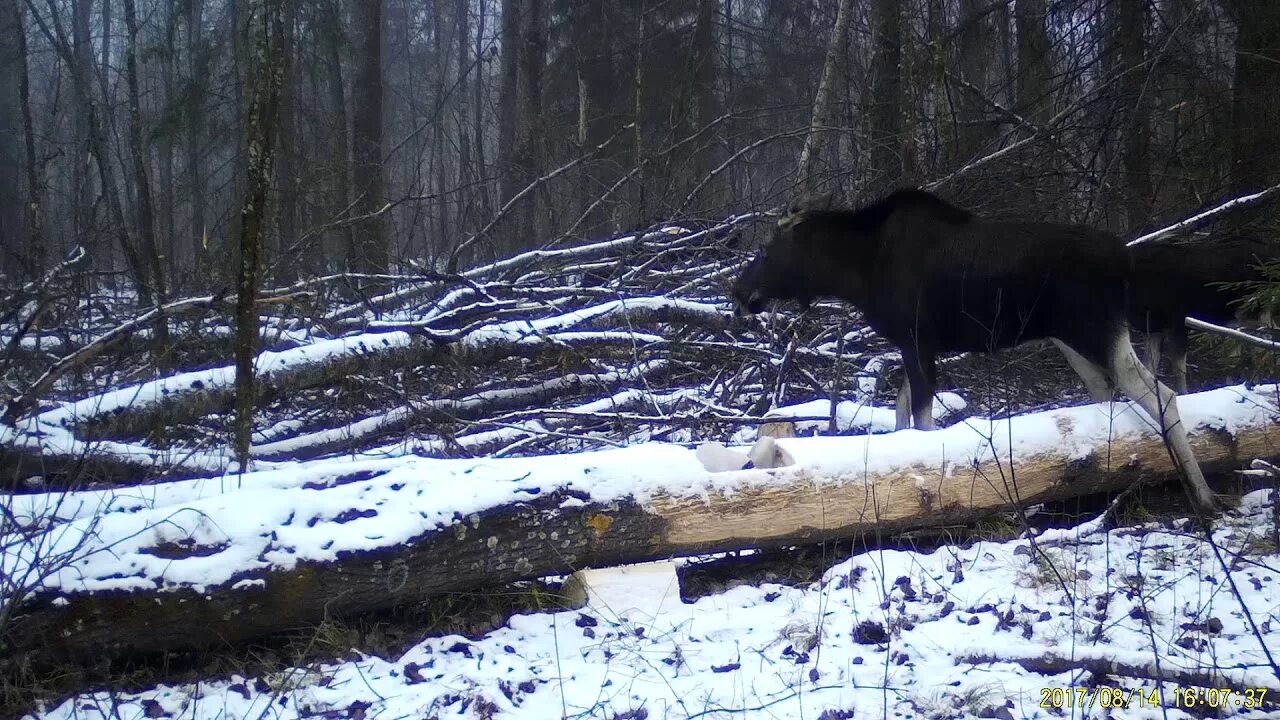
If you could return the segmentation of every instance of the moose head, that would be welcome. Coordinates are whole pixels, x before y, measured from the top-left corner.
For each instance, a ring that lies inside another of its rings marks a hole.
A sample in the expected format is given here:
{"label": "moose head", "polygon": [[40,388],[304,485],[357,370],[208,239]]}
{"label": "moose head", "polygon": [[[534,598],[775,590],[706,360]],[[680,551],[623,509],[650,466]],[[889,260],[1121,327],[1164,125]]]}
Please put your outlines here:
{"label": "moose head", "polygon": [[820,231],[825,223],[815,222],[814,213],[823,214],[833,205],[833,196],[827,195],[791,204],[772,230],[769,240],[745,268],[735,283],[732,291],[738,315],[760,313],[771,300],[795,300],[806,310],[816,296],[824,293],[819,291],[828,283],[819,282],[826,274],[823,257],[816,249],[814,239],[815,231]]}

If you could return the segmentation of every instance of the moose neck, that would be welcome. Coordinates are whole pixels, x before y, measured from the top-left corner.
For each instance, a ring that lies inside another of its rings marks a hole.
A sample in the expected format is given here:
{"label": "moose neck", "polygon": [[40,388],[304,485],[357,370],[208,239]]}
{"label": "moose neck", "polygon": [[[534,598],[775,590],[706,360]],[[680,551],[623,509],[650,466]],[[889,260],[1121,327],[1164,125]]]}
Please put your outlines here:
{"label": "moose neck", "polygon": [[861,306],[869,300],[874,284],[874,271],[880,256],[880,228],[871,229],[848,213],[832,212],[817,220],[822,224],[816,229],[811,247],[813,262],[809,275],[815,296],[832,297]]}

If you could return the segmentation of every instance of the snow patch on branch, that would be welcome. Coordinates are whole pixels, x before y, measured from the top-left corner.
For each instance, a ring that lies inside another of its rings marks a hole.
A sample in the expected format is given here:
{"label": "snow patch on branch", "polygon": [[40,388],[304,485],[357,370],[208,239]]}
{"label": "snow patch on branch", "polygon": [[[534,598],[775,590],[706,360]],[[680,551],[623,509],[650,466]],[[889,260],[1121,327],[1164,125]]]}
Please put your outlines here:
{"label": "snow patch on branch", "polygon": [[[44,425],[65,426],[113,412],[152,405],[177,396],[234,387],[235,366],[227,365],[219,367],[182,373],[110,391],[77,401],[39,414],[36,418]],[[408,348],[413,342],[413,337],[405,332],[361,334],[338,339],[317,341],[292,349],[259,353],[255,362],[256,370],[260,377],[268,377],[330,362],[338,358],[363,356]]]}

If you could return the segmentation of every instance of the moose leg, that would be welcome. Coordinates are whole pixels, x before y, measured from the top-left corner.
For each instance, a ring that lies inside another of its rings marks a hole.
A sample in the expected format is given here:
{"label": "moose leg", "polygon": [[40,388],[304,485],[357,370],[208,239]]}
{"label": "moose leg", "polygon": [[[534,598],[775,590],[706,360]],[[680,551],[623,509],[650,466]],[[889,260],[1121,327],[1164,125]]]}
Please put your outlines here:
{"label": "moose leg", "polygon": [[1106,403],[1112,401],[1113,389],[1103,368],[1085,358],[1085,357],[1058,339],[1051,340],[1061,351],[1070,366],[1080,376],[1094,403]]}
{"label": "moose leg", "polygon": [[1165,337],[1165,345],[1173,374],[1174,390],[1180,394],[1185,394],[1187,390],[1187,354],[1189,341],[1187,328],[1184,322],[1180,320],[1176,326],[1168,329],[1163,333]]}
{"label": "moose leg", "polygon": [[919,430],[933,430],[935,426],[932,409],[936,382],[936,367],[933,352],[918,349],[914,352],[903,350],[904,371],[910,384],[910,402],[915,428]]}
{"label": "moose leg", "polygon": [[1158,330],[1150,330],[1144,333],[1145,338],[1146,362],[1146,366],[1153,375],[1158,375],[1159,371],[1159,367],[1165,335],[1165,331],[1162,329]]}
{"label": "moose leg", "polygon": [[1185,427],[1181,421],[1174,392],[1160,382],[1139,361],[1125,331],[1113,343],[1110,361],[1111,374],[1120,390],[1134,400],[1158,426],[1182,474],[1184,488],[1196,511],[1205,514],[1212,514],[1217,507],[1215,496],[1209,488],[1191,448]]}
{"label": "moose leg", "polygon": [[901,430],[910,428],[912,421],[911,394],[911,389],[909,377],[904,369],[903,378],[898,391],[895,411],[896,415],[895,422],[895,430]]}

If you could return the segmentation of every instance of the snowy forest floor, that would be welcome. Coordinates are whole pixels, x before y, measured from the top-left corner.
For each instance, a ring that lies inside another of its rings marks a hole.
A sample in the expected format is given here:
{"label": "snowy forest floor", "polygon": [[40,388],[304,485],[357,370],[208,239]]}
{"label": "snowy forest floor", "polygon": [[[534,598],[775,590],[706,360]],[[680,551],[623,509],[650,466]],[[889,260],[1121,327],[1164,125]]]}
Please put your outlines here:
{"label": "snowy forest floor", "polygon": [[[1260,644],[1280,648],[1280,561],[1268,492],[1246,495],[1241,509],[1217,525],[1210,542],[1182,520],[1149,521],[1101,533],[1094,523],[1044,532],[1033,545],[1029,540],[977,540],[922,550],[871,549],[820,572],[821,557],[790,563],[794,573],[821,572],[818,577],[784,584],[769,581],[727,587],[682,603],[679,587],[634,586],[629,607],[535,612],[534,602],[553,602],[553,588],[515,587],[517,611],[486,629],[472,627],[411,642],[407,648],[361,646],[356,628],[336,624],[311,635],[307,655],[341,652],[346,658],[295,665],[283,661],[267,672],[269,653],[248,664],[258,672],[179,680],[134,691],[114,690],[77,695],[43,712],[45,718],[554,718],[706,718],[1203,717],[1207,716],[1276,717],[1280,680]],[[1187,682],[1203,682],[1208,668],[1216,668],[1229,679],[1211,684],[1240,690],[1194,701]],[[476,621],[501,603],[489,598],[461,611],[441,603],[420,611]],[[397,628],[369,623],[364,638],[394,638]],[[700,574],[696,564],[685,567],[685,585]],[[1205,703],[1225,698],[1228,707],[1210,710]],[[1045,694],[1052,687],[1066,690],[1068,699]],[[832,547],[828,557],[848,556]]]}
{"label": "snowy forest floor", "polygon": [[[1165,677],[1160,708],[1091,709],[1089,717],[1203,717],[1203,708],[1175,709],[1176,689],[1201,678],[1179,676],[1178,668],[1232,668],[1231,687],[1275,688],[1279,681],[1266,654],[1280,603],[1273,510],[1260,492],[1217,525],[1212,546],[1183,523],[1177,490],[1153,487],[1125,504],[1127,527],[1104,533],[1086,523],[1078,543],[1057,529],[1034,550],[1013,521],[777,552],[681,561],[682,587],[637,587],[633,611],[561,610],[556,578],[443,597],[387,613],[287,629],[253,646],[1,680],[0,716],[45,700],[41,718],[244,718],[593,717],[627,719],[705,717],[1082,717],[1081,709],[1041,709],[1039,688],[1111,684],[1150,691]],[[453,276],[402,276],[376,297],[344,298],[344,277],[285,290],[310,294],[298,302],[264,305],[258,372],[265,386],[251,448],[259,478],[306,481],[307,462],[335,477],[346,467],[474,458],[538,458],[649,442],[750,444],[761,421],[796,408],[817,408],[801,431],[852,435],[891,431],[897,355],[846,308],[827,302],[806,314],[734,320],[725,298],[728,282],[746,257],[737,238],[761,218],[742,216],[697,228],[660,227],[575,248],[527,253]],[[71,279],[54,277],[34,292],[12,295],[14,313],[0,327],[0,385],[18,394],[61,366],[69,369],[0,426],[0,562],[25,564],[33,535],[66,526],[104,543],[94,562],[128,556],[121,545],[157,537],[176,546],[252,525],[284,506],[227,505],[225,518],[246,517],[242,526],[160,521],[129,533],[126,518],[189,503],[216,503],[210,489],[239,469],[228,447],[232,379],[227,309],[211,299],[203,313],[170,318],[174,347],[158,368],[149,327],[138,325],[97,354],[84,355],[138,312],[128,291],[79,296]],[[963,410],[949,418],[1009,416],[1088,402],[1057,350],[1042,345],[945,360],[941,387],[958,392]],[[215,559],[151,557],[154,574],[53,572],[28,583],[16,574],[0,578],[0,608],[17,606],[30,593],[93,583],[197,583]],[[1277,355],[1200,338],[1192,350],[1194,390],[1276,377]],[[1105,510],[1106,497],[1045,509],[1035,526],[1070,526]],[[1047,674],[1016,664],[1060,660]],[[220,572],[242,568],[219,557]],[[348,506],[323,509],[338,518]]]}

